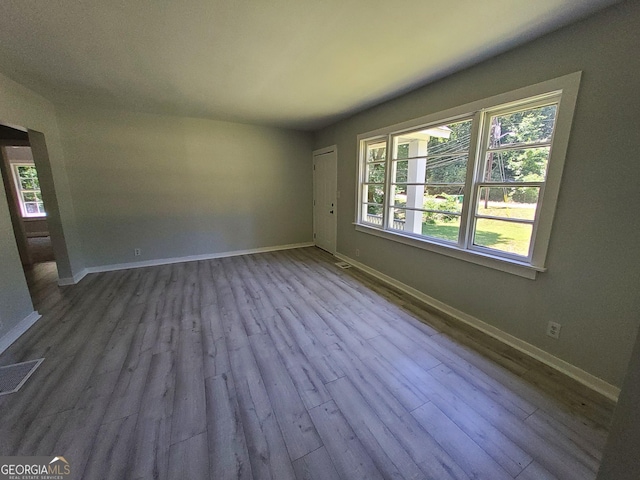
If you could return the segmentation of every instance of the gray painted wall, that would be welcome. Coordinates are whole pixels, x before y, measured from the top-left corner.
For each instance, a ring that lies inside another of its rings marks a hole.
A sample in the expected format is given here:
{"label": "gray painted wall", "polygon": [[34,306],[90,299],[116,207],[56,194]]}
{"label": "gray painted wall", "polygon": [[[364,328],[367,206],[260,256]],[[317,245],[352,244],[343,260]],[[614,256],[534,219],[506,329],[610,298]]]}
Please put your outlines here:
{"label": "gray painted wall", "polygon": [[[259,248],[312,241],[312,134],[287,130],[208,120],[163,116],[86,107],[74,108],[60,106],[58,111],[63,146],[86,266],[95,266]],[[135,257],[133,248],[142,248],[142,256]]]}
{"label": "gray painted wall", "polygon": [[[47,210],[48,223],[54,247],[60,277],[70,277],[84,268],[80,245],[75,223],[75,216],[66,173],[66,169],[54,106],[47,100],[1,74],[0,75],[0,123],[12,126],[23,127],[35,131],[34,135],[30,135],[30,141],[37,168]],[[46,198],[51,190],[55,191],[54,199]],[[46,149],[46,158],[42,158],[41,152]],[[45,161],[47,165],[42,165],[41,159]]]}
{"label": "gray painted wall", "polygon": [[[638,113],[640,109],[639,83],[640,73],[640,56],[634,54],[640,44],[640,2],[626,2],[591,18],[342,121],[317,133],[315,148],[338,144],[338,170],[340,197],[338,225],[338,252],[354,258],[356,248],[360,249],[360,261],[462,311],[532,344],[617,386],[621,385],[628,363],[639,316],[640,252],[640,226],[638,186],[640,178]],[[580,70],[583,74],[547,261],[548,270],[533,281],[354,231],[354,221],[358,134],[550,79]],[[561,337],[558,341],[545,336],[546,323],[551,320],[563,324]]]}
{"label": "gray painted wall", "polygon": [[10,216],[3,182],[0,182],[0,339],[4,336],[9,330],[33,311],[33,307],[18,252]]}
{"label": "gray painted wall", "polygon": [[22,265],[30,265],[31,261],[28,249],[25,225],[22,219],[18,202],[17,194],[11,170],[11,165],[8,159],[10,148],[3,146],[1,149],[2,157],[0,164],[0,169],[5,192],[5,197],[9,211],[13,234]]}
{"label": "gray painted wall", "polygon": [[637,480],[640,476],[640,335],[638,335],[625,381],[614,416],[608,441],[603,455],[603,459],[598,473],[597,480]]}
{"label": "gray painted wall", "polygon": [[[56,256],[60,276],[67,277],[83,268],[79,239],[76,233],[74,213],[67,181],[63,155],[59,137],[55,111],[52,104],[40,96],[0,74],[0,122],[7,125],[29,128],[44,133],[50,163],[49,170],[50,178],[40,180],[56,190],[58,207],[47,205],[50,230],[56,244]],[[4,193],[0,197],[0,337],[28,315],[33,309],[17,250],[11,224],[6,222],[8,218],[8,207]]]}

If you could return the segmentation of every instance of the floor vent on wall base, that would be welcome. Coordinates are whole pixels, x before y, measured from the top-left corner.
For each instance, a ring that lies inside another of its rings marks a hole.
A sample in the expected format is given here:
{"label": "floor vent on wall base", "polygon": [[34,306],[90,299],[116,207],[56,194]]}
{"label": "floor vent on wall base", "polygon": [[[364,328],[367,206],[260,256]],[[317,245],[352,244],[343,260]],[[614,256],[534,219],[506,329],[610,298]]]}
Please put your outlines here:
{"label": "floor vent on wall base", "polygon": [[45,358],[40,358],[42,359],[33,360],[16,364],[0,367],[0,395],[4,395],[14,393],[18,391],[35,371]]}
{"label": "floor vent on wall base", "polygon": [[346,269],[351,268],[352,265],[346,262],[342,261],[340,262],[336,262],[335,265],[342,269]]}

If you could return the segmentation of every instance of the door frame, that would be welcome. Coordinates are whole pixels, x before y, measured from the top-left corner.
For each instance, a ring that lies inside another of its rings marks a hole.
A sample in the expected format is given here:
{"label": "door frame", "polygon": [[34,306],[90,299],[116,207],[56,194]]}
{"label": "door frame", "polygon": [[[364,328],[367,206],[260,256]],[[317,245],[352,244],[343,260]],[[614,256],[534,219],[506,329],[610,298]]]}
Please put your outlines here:
{"label": "door frame", "polygon": [[331,153],[335,153],[336,159],[335,166],[335,170],[336,190],[333,192],[335,201],[333,220],[335,226],[334,231],[334,240],[333,238],[334,251],[330,252],[331,254],[335,254],[337,250],[337,227],[338,205],[338,180],[337,171],[338,147],[334,143],[334,145],[315,150],[312,153],[312,169],[313,179],[312,202],[313,224],[313,241],[317,247],[316,238],[317,222],[315,206],[316,199],[315,197],[316,187],[315,164],[315,157],[321,155]]}

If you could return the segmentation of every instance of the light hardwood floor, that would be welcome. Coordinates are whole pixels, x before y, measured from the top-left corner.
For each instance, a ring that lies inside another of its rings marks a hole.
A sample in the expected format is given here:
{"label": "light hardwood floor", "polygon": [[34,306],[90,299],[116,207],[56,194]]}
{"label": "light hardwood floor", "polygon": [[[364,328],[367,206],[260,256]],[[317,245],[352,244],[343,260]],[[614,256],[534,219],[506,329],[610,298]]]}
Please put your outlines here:
{"label": "light hardwood floor", "polygon": [[90,275],[76,286],[57,288],[54,264],[38,265],[29,275],[36,306],[43,318],[0,357],[0,365],[43,357],[47,358],[20,392],[0,398],[0,455],[65,455],[77,479],[368,479],[454,479],[585,480],[595,478],[613,406],[606,400],[496,341],[444,318],[354,269],[340,270],[331,256],[315,248],[295,250]]}

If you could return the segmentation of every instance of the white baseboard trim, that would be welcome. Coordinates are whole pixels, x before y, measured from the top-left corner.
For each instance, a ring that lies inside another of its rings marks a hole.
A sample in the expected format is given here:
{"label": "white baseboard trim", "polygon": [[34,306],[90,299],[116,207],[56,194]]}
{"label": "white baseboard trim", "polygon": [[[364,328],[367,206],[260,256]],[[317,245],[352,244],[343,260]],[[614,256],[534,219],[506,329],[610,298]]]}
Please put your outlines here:
{"label": "white baseboard trim", "polygon": [[113,264],[90,267],[88,267],[79,272],[72,278],[61,278],[58,282],[59,285],[69,285],[78,283],[85,276],[90,273],[95,273],[104,272],[163,265],[221,258],[245,255],[300,248],[314,246],[314,242],[305,242],[301,243],[281,245],[244,250],[229,251],[225,252],[177,257],[149,260],[127,263]]}
{"label": "white baseboard trim", "polygon": [[347,256],[337,253],[336,257],[373,276],[385,283],[398,289],[434,308],[480,331],[553,368],[613,401],[617,402],[620,392],[619,388],[541,349],[503,331],[479,319],[454,308],[420,291]]}
{"label": "white baseboard trim", "polygon": [[74,285],[78,283],[90,272],[85,268],[80,271],[80,272],[76,273],[73,277],[66,277],[58,279],[58,285],[61,286]]}
{"label": "white baseboard trim", "polygon": [[3,336],[0,340],[0,354],[6,350],[24,333],[42,317],[37,311],[33,311],[26,317],[17,324]]}

